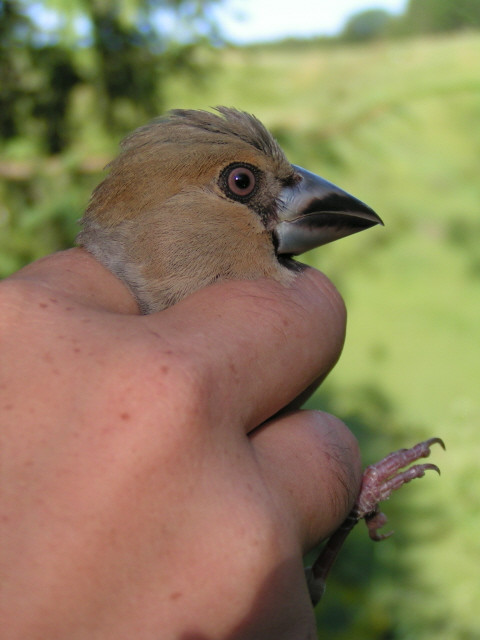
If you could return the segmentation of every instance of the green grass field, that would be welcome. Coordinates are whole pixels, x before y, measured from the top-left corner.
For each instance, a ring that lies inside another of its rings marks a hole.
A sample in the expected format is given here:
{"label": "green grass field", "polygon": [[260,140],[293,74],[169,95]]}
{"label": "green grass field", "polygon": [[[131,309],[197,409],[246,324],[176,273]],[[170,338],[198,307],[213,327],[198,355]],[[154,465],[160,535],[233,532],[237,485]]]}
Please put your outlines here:
{"label": "green grass field", "polygon": [[[362,46],[287,45],[220,52],[215,69],[194,87],[173,78],[167,86],[167,107],[206,108],[222,103],[255,113],[274,132],[292,162],[317,172],[364,200],[380,214],[386,225],[311,252],[306,259],[329,274],[345,297],[350,315],[345,351],[337,367],[309,405],[330,410],[346,420],[360,439],[366,465],[395,448],[413,445],[419,440],[434,435],[444,438],[448,451],[435,448],[432,460],[443,469],[440,479],[433,473],[400,491],[385,507],[396,536],[378,545],[370,542],[362,524],[354,533],[335,569],[318,615],[319,637],[334,640],[390,640],[480,640],[480,464],[480,68],[480,33],[452,37],[410,40]],[[35,255],[55,248],[54,226],[44,230],[42,207],[35,202],[11,235],[0,233],[0,264],[4,272],[17,266],[35,245]],[[72,231],[88,196],[86,189],[73,193],[59,175],[56,195],[38,187],[39,200],[59,198],[54,214],[56,223]],[[91,155],[103,153],[96,141]],[[111,153],[111,140],[104,153]]]}
{"label": "green grass field", "polygon": [[370,204],[383,217],[386,226],[311,252],[308,261],[328,273],[345,296],[349,312],[349,328],[343,357],[310,406],[326,408],[345,418],[359,436],[367,464],[391,450],[433,435],[444,437],[448,452],[435,448],[432,459],[442,467],[441,479],[434,474],[403,489],[385,507],[397,535],[378,545],[369,542],[361,524],[338,563],[319,613],[319,637],[334,639],[480,639],[480,620],[477,609],[480,596],[480,391],[480,35],[469,34],[458,37],[414,40],[357,47],[272,47],[227,52],[212,79],[194,92],[174,81],[169,87],[169,106],[204,108],[218,104],[232,105],[253,112],[273,130],[291,160],[332,180]]}

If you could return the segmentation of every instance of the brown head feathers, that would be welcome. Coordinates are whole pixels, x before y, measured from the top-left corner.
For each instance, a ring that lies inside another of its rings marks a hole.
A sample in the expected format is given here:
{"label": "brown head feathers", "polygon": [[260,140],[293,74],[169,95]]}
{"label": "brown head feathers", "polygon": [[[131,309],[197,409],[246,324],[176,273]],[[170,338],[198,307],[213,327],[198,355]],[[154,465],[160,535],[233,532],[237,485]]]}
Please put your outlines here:
{"label": "brown head feathers", "polygon": [[[268,221],[275,219],[277,198],[283,186],[293,180],[294,170],[275,140],[256,117],[234,109],[219,106],[214,113],[205,111],[175,110],[134,131],[122,142],[120,155],[107,166],[108,175],[94,191],[81,222],[84,227],[76,240],[126,283],[136,297],[143,312],[151,312],[173,304],[196,289],[219,279],[253,279],[264,276],[287,281],[290,276],[276,258]],[[223,177],[229,166],[250,167],[256,181],[255,192],[247,199],[229,197]]]}

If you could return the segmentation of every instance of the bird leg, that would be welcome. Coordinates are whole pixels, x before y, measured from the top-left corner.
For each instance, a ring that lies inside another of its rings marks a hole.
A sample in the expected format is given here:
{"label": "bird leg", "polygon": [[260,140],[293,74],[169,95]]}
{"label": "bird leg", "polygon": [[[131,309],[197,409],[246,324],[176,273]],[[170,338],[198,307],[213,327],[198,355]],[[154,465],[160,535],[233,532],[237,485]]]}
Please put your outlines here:
{"label": "bird leg", "polygon": [[386,524],[387,518],[379,509],[379,503],[389,498],[392,492],[414,479],[424,476],[427,470],[441,471],[435,464],[416,464],[405,469],[410,464],[430,455],[430,447],[438,442],[445,450],[444,442],[439,438],[431,438],[409,449],[401,449],[390,454],[377,463],[367,467],[363,475],[360,493],[352,510],[340,527],[336,530],[328,540],[314,564],[306,569],[307,582],[312,601],[314,606],[319,602],[324,592],[327,577],[347,536],[360,519],[365,519],[370,538],[375,541],[380,541],[392,535],[393,531],[385,534],[379,534],[377,530]]}

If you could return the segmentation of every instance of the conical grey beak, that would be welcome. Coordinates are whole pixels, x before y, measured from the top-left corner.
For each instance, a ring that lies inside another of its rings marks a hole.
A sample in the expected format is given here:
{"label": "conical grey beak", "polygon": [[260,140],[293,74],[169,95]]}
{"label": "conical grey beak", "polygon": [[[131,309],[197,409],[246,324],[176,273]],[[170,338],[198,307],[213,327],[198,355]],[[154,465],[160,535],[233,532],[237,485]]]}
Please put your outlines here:
{"label": "conical grey beak", "polygon": [[370,207],[333,184],[314,174],[300,167],[293,165],[299,180],[296,184],[284,188],[279,198],[278,216],[279,220],[273,230],[279,255],[297,255],[314,248],[379,224],[383,225],[382,220]]}

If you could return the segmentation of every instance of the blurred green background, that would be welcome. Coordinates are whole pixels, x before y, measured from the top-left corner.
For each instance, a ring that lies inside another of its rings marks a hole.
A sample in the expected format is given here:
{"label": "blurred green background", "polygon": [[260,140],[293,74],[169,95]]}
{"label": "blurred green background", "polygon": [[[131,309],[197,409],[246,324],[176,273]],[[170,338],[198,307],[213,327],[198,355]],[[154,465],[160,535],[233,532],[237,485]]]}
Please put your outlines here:
{"label": "blurred green background", "polygon": [[343,417],[359,437],[366,465],[395,449],[434,435],[446,440],[447,453],[435,448],[432,458],[442,469],[441,479],[434,474],[403,489],[384,507],[396,536],[380,544],[370,543],[363,524],[358,525],[336,565],[318,614],[319,637],[337,640],[480,639],[480,469],[480,51],[480,3],[476,0],[409,0],[405,14],[395,18],[378,9],[353,16],[338,37],[240,47],[224,42],[210,12],[212,2],[125,0],[54,1],[0,0],[0,274],[2,278],[37,257],[72,245],[83,208],[123,134],[170,107],[203,108],[224,104],[253,112],[272,130],[292,161],[326,177],[373,206],[387,225],[312,252],[305,258],[331,277],[346,299],[349,312],[347,343],[339,365],[309,404]]}

